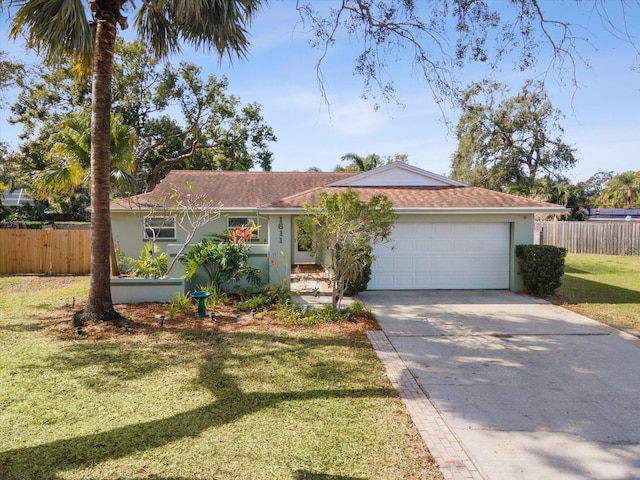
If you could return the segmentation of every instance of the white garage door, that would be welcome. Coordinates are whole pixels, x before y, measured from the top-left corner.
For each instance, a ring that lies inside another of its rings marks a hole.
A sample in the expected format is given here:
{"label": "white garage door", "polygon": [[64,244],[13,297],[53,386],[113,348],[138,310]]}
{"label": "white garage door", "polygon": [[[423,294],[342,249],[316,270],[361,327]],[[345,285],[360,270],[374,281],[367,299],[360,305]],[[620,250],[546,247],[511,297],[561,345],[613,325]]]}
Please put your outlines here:
{"label": "white garage door", "polygon": [[376,257],[372,266],[372,275],[368,286],[368,290],[399,289],[507,289],[509,285],[509,261],[510,227],[508,223],[418,223],[404,224],[400,223],[395,226],[389,243],[374,246],[373,252]]}

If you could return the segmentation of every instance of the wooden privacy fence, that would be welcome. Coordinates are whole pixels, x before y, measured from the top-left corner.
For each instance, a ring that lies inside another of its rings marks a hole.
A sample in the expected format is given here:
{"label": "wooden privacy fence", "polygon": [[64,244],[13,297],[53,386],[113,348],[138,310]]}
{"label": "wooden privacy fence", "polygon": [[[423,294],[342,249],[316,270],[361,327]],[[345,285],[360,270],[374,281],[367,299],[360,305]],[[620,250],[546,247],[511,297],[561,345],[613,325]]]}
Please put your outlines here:
{"label": "wooden privacy fence", "polygon": [[90,230],[74,230],[54,229],[42,230],[20,229],[0,229],[0,274],[41,274],[50,275],[73,274],[88,274],[90,270]]}
{"label": "wooden privacy fence", "polygon": [[640,255],[640,223],[636,222],[580,222],[569,221],[565,222],[535,222],[534,243],[538,244],[551,245],[566,248],[569,253],[609,254],[618,255]]}

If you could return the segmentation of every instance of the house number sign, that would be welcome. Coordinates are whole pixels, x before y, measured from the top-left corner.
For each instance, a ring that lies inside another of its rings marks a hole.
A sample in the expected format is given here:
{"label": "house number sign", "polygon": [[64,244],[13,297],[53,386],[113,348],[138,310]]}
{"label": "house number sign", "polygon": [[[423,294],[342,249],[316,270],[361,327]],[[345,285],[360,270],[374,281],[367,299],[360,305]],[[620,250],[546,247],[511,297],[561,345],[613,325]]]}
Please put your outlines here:
{"label": "house number sign", "polygon": [[282,217],[279,217],[278,230],[279,228],[279,243],[282,244],[283,242],[283,230],[284,228],[283,221]]}

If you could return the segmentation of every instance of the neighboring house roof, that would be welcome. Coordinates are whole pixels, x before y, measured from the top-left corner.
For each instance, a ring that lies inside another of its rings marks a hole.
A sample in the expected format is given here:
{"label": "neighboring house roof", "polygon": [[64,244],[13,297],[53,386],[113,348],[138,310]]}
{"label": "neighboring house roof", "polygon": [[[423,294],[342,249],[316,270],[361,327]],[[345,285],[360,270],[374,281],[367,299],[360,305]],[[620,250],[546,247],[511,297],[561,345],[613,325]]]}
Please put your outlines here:
{"label": "neighboring house roof", "polygon": [[640,221],[640,209],[636,208],[613,208],[607,209],[605,208],[592,210],[587,220],[594,221],[633,221],[635,222]]}
{"label": "neighboring house roof", "polygon": [[34,201],[32,197],[27,193],[25,188],[21,188],[8,192],[0,192],[1,198],[0,204],[7,206],[14,207],[25,205],[34,205]]}
{"label": "neighboring house roof", "polygon": [[368,201],[373,195],[385,195],[393,204],[396,211],[407,211],[452,212],[457,210],[478,213],[483,211],[508,210],[516,212],[565,212],[565,207],[554,204],[466,185],[439,175],[402,163],[397,162],[366,172],[251,172],[225,171],[173,171],[151,192],[136,196],[133,201],[121,200],[112,203],[112,210],[128,209],[130,204],[154,206],[158,204],[159,199],[169,197],[173,188],[178,188],[182,185],[191,184],[191,194],[206,194],[209,201],[220,202],[225,209],[256,208],[265,211],[284,210],[299,211],[307,204],[317,204],[322,193],[332,194],[345,192],[350,188],[357,190],[362,201]]}

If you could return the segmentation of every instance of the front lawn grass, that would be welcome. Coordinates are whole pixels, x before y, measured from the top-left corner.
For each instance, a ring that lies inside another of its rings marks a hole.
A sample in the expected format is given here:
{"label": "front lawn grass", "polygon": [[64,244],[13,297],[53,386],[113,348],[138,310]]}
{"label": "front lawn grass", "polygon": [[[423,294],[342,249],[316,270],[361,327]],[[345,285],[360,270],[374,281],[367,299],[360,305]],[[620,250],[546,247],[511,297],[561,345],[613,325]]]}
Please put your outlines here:
{"label": "front lawn grass", "polygon": [[613,326],[640,335],[640,258],[635,256],[596,255],[583,254],[568,254],[566,258],[565,273],[562,279],[562,284],[553,301],[579,313]]}
{"label": "front lawn grass", "polygon": [[0,277],[0,476],[3,480],[104,479],[294,479],[429,479],[442,478],[365,336],[324,333],[310,330],[250,329],[228,332],[170,330],[98,340],[80,336],[65,339],[51,335],[51,311],[87,295],[87,278]]}

